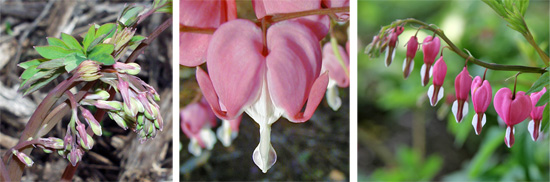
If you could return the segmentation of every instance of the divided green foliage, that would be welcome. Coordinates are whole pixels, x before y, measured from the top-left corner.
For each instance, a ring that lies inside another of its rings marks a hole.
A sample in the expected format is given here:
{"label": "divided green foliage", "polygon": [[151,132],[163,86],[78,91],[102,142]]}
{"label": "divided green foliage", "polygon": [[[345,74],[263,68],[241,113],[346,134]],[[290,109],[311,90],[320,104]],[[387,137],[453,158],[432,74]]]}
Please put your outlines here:
{"label": "divided green foliage", "polygon": [[111,65],[115,63],[114,60],[114,59],[111,55],[114,49],[114,45],[112,44],[98,44],[93,48],[88,57],[88,59],[100,62],[104,64],[105,65]]}
{"label": "divided green foliage", "polygon": [[155,0],[153,4],[153,9],[158,8],[155,12],[163,13],[167,13],[172,14],[172,7],[173,5],[172,0]]}
{"label": "divided green foliage", "polygon": [[140,6],[128,6],[130,7],[126,7],[121,14],[118,21],[123,25],[126,27],[128,27],[132,26],[137,22],[139,13],[143,11],[144,9],[144,7]]}
{"label": "divided green foliage", "polygon": [[81,52],[83,52],[82,47],[78,41],[72,36],[64,33],[61,34],[62,39],[69,48],[69,49],[73,49],[78,50]]}
{"label": "divided green foliage", "polygon": [[36,46],[35,48],[38,53],[43,57],[49,59],[57,59],[62,58],[71,53],[73,53],[76,51],[74,50],[68,50],[58,46]]}
{"label": "divided green foliage", "polygon": [[527,94],[529,94],[533,92],[537,92],[541,90],[542,90],[542,88],[550,84],[549,75],[548,71],[547,73],[546,71],[533,85],[526,93]]}
{"label": "divided green foliage", "polygon": [[56,46],[61,47],[65,49],[69,49],[69,48],[61,39],[53,37],[48,37],[47,40],[49,45],[52,46]]}
{"label": "divided green foliage", "polygon": [[527,34],[528,32],[525,22],[523,18],[529,4],[529,0],[504,0],[504,3],[500,0],[482,0],[506,21],[509,23],[508,26],[513,29],[523,34]]}
{"label": "divided green foliage", "polygon": [[86,60],[87,60],[87,58],[81,55],[77,54],[71,54],[64,58],[63,65],[65,66],[65,70],[68,72],[72,71],[74,69],[81,63]]}

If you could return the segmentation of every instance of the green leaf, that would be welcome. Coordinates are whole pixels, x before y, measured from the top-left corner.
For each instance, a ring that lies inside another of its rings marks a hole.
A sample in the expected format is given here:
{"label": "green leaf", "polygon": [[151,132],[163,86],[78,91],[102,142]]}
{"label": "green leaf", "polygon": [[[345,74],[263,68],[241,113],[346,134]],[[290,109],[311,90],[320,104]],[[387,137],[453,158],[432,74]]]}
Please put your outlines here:
{"label": "green leaf", "polygon": [[90,25],[90,27],[88,31],[84,37],[83,42],[83,46],[84,50],[88,51],[87,50],[89,49],[87,49],[92,42],[95,38],[95,27],[92,23],[92,25]]}
{"label": "green leaf", "polygon": [[525,93],[528,94],[542,90],[542,88],[550,84],[549,75],[549,74],[550,73],[546,72],[533,84],[533,86]]}
{"label": "green leaf", "polygon": [[64,33],[61,34],[62,39],[66,44],[69,48],[70,49],[74,49],[82,51],[83,48],[82,47],[78,41],[72,36]]}
{"label": "green leaf", "polygon": [[62,59],[52,59],[54,60],[45,61],[47,62],[43,62],[36,68],[39,69],[55,69],[60,67],[64,65],[63,64],[64,60]]}
{"label": "green leaf", "polygon": [[30,78],[34,75],[39,71],[41,71],[36,67],[39,65],[33,65],[29,67],[21,74],[20,78],[25,80]]}
{"label": "green leaf", "polygon": [[91,42],[89,46],[87,47],[86,52],[90,52],[96,45],[104,41],[104,39],[109,37],[113,35],[116,29],[116,25],[111,23],[107,24],[105,24],[98,28],[98,29],[96,32],[95,39]]}
{"label": "green leaf", "polygon": [[24,69],[28,69],[31,66],[36,66],[40,64],[40,63],[45,61],[48,59],[34,59],[29,61],[23,62],[18,64],[18,66]]}
{"label": "green leaf", "polygon": [[30,87],[32,85],[37,81],[41,79],[46,79],[51,77],[57,70],[53,70],[53,69],[51,70],[46,70],[44,71],[40,70],[30,78],[25,81],[25,85],[24,83],[21,87],[22,89],[26,89]]}
{"label": "green leaf", "polygon": [[549,95],[550,92],[548,91],[544,93],[540,98],[536,105],[537,106],[542,106],[547,103],[548,103]]}
{"label": "green leaf", "polygon": [[93,54],[112,54],[112,53],[114,50],[114,45],[112,44],[99,44],[95,46],[90,53],[90,55]]}
{"label": "green leaf", "polygon": [[500,129],[496,127],[490,127],[480,146],[481,147],[476,154],[472,160],[469,167],[468,166],[469,172],[469,177],[474,179],[481,175],[484,171],[483,167],[489,159],[494,153],[497,148],[502,145],[502,140],[504,132]]}
{"label": "green leaf", "polygon": [[68,54],[76,52],[73,50],[68,50],[58,46],[36,46],[35,48],[38,53],[45,58],[50,59],[57,59],[65,57],[68,55]]}
{"label": "green leaf", "polygon": [[127,27],[132,26],[135,22],[136,24],[137,17],[139,14],[144,8],[140,6],[136,6],[134,7],[129,7],[125,9],[119,19],[119,22],[123,24],[123,25]]}
{"label": "green leaf", "polygon": [[35,91],[43,87],[49,83],[53,80],[57,78],[58,76],[62,74],[62,72],[58,71],[57,71],[50,76],[52,77],[38,81],[30,86],[24,93],[24,95],[26,95]]}
{"label": "green leaf", "polygon": [[64,65],[65,65],[65,69],[67,72],[71,72],[73,70],[84,61],[88,59],[87,58],[79,55],[77,54],[71,54],[64,58],[63,66]]}
{"label": "green leaf", "polygon": [[115,62],[113,57],[109,54],[92,53],[87,57],[91,60],[97,61],[103,63],[105,65],[113,65]]}
{"label": "green leaf", "polygon": [[69,48],[61,39],[53,37],[48,37],[47,40],[49,45],[52,46],[56,46],[61,47],[65,49],[69,49]]}

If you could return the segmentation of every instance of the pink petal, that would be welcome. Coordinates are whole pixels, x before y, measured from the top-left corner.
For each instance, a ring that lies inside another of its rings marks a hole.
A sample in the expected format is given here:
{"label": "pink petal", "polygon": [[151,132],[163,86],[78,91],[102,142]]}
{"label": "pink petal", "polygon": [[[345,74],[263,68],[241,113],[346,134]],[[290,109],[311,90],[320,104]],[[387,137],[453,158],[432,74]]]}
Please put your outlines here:
{"label": "pink petal", "polygon": [[439,52],[440,46],[440,40],[438,37],[432,38],[432,36],[427,36],[424,40],[423,42],[422,49],[424,56],[424,63],[431,65],[435,60],[436,57]]}
{"label": "pink petal", "polygon": [[[472,89],[471,87],[472,93],[471,91],[472,96],[472,100],[474,108],[474,110],[478,113],[483,113],[486,111],[490,104],[492,97],[492,89],[488,81],[486,80],[485,79],[482,83],[481,81],[481,77],[477,76],[472,83]],[[473,87],[477,87],[474,85],[480,85],[476,88]]]}
{"label": "pink petal", "polygon": [[532,105],[530,97],[524,94],[526,93],[522,91],[518,91],[520,92],[517,92],[514,101],[513,99],[511,103],[510,116],[510,121],[512,122],[512,126],[520,123],[525,120],[529,116],[532,109]]}
{"label": "pink petal", "polygon": [[[347,75],[344,69],[343,69],[334,52],[330,42],[328,42],[324,45],[323,50],[323,55],[322,70],[328,70],[329,75],[330,79],[335,80],[337,83],[339,87],[344,88],[349,86],[349,75]],[[338,46],[338,49],[340,53],[341,57],[344,62],[347,69],[348,71],[349,69],[349,58],[344,49],[340,46]]]}
{"label": "pink petal", "polygon": [[181,127],[184,133],[190,138],[199,134],[200,130],[205,126],[213,127],[212,123],[216,124],[216,119],[214,115],[208,106],[204,101],[193,103],[186,106],[180,111],[181,123]]}
{"label": "pink petal", "polygon": [[530,99],[531,97],[532,106],[532,110],[530,116],[533,120],[542,120],[544,109],[545,108],[547,104],[545,104],[542,106],[536,106],[537,102],[539,101],[541,97],[546,91],[546,87],[543,87],[542,91],[531,93]]}
{"label": "pink petal", "polygon": [[[275,105],[285,110],[287,116],[292,117],[299,113],[306,102],[309,93],[314,81],[319,75],[321,67],[321,50],[317,39],[308,28],[301,24],[289,21],[285,21],[274,25],[268,30],[267,34],[268,48],[270,52],[267,58],[267,74],[268,88]],[[326,83],[324,89],[326,91]]]}
{"label": "pink petal", "polygon": [[462,71],[458,74],[455,80],[455,88],[456,96],[458,100],[462,100],[466,101],[468,98],[468,94],[470,90],[472,84],[472,80],[466,67],[464,67]]}
{"label": "pink petal", "polygon": [[[200,28],[218,28],[221,24],[230,20],[237,19],[235,0],[216,0],[218,1],[210,0],[206,1],[184,0],[180,2],[180,24],[186,26]],[[211,35],[205,34],[180,32],[180,51],[180,64],[192,67],[197,66],[205,62],[206,50],[211,37]]]}
{"label": "pink petal", "polygon": [[[265,64],[266,60],[262,53],[263,49],[261,29],[252,22],[247,20],[238,19],[226,23],[219,27],[213,36],[207,52],[207,65],[212,85],[220,103],[221,102],[225,105],[227,112],[227,116],[216,114],[221,118],[229,120],[235,118],[243,112],[243,108],[252,102],[258,97],[262,79],[262,75],[265,74]],[[218,104],[212,96],[204,94],[211,105]],[[203,85],[201,84],[201,90]]]}
{"label": "pink petal", "polygon": [[442,56],[438,59],[438,61],[434,64],[433,71],[433,79],[432,81],[434,85],[442,86],[446,76],[447,70],[447,66]]}
{"label": "pink petal", "polygon": [[510,108],[512,93],[510,89],[505,87],[500,89],[499,89],[495,95],[494,100],[494,106],[497,113],[504,121],[507,125],[511,126],[513,125],[510,121],[509,112],[510,114]]}

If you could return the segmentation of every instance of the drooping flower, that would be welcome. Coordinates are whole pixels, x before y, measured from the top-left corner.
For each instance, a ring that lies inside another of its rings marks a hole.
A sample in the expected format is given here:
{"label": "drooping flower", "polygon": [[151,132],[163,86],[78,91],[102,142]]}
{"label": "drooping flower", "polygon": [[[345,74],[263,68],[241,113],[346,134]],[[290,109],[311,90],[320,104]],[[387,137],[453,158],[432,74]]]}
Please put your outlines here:
{"label": "drooping flower", "polygon": [[453,103],[452,107],[452,111],[454,115],[457,122],[458,123],[460,123],[465,116],[467,115],[468,111],[468,94],[470,90],[472,84],[472,80],[466,67],[464,67],[462,71],[458,74],[455,80],[455,88],[456,98],[457,100]]}
{"label": "drooping flower", "polygon": [[[267,15],[271,15],[279,13],[288,13],[295,12],[318,9],[322,8],[321,0],[308,0],[304,1],[288,0],[253,0],[252,2],[255,12],[257,18],[259,19],[263,18]],[[318,40],[323,39],[327,34],[329,30],[330,20],[327,15],[310,15],[312,16],[307,16],[289,20],[303,24],[307,27],[317,36]]]}
{"label": "drooping flower", "polygon": [[[266,53],[262,43],[262,30],[252,22],[247,20],[234,20],[220,26],[214,34],[207,55],[207,64],[209,75],[200,68],[197,68],[197,80],[204,95],[214,112],[219,118],[229,120],[234,119],[245,112],[260,125],[260,143],[254,152],[253,159],[256,165],[265,173],[276,162],[276,153],[270,143],[270,136],[271,124],[283,116],[294,122],[300,123],[310,119],[325,93],[328,81],[328,73],[321,74],[321,50],[316,36],[310,29],[302,24],[292,21],[285,21],[272,25],[267,31]],[[301,111],[305,104],[305,111]],[[221,102],[225,108],[220,107]]]}
{"label": "drooping flower", "polygon": [[[329,82],[327,88],[326,97],[328,105],[334,110],[338,110],[341,105],[341,99],[339,98],[338,87],[344,88],[349,86],[349,78],[348,71],[344,70],[340,62],[334,52],[330,42],[329,42],[324,45],[323,49],[323,53],[322,72],[328,71],[329,77]],[[338,50],[346,69],[349,70],[349,58],[344,49],[340,46],[338,46]]]}
{"label": "drooping flower", "polygon": [[387,44],[385,52],[386,52],[385,57],[385,63],[386,67],[389,67],[393,60],[395,55],[395,48],[397,44],[398,40],[398,36],[404,31],[404,27],[400,26],[396,26],[396,27],[390,30],[388,36],[386,36],[386,40]]}
{"label": "drooping flower", "polygon": [[473,126],[477,135],[481,134],[482,128],[486,122],[486,117],[485,113],[491,102],[492,96],[492,89],[490,83],[486,80],[482,80],[480,76],[476,76],[473,81],[471,85],[471,89],[472,103],[474,108],[475,114],[472,121]]}
{"label": "drooping flower", "polygon": [[531,119],[529,122],[528,129],[530,133],[533,140],[534,141],[535,141],[539,138],[539,134],[541,131],[541,121],[543,117],[543,113],[545,108],[547,104],[545,104],[542,106],[536,106],[536,105],[542,96],[547,91],[545,87],[540,91],[531,93],[530,97],[532,104],[532,109],[530,115]]}
{"label": "drooping flower", "polygon": [[407,48],[406,57],[403,64],[403,74],[405,79],[407,79],[412,71],[414,67],[414,58],[418,49],[418,41],[416,36],[411,36],[411,37],[407,43]]}
{"label": "drooping flower", "polygon": [[[185,26],[199,28],[217,28],[222,24],[237,17],[235,0],[207,0],[203,1],[193,0],[182,0],[180,3],[180,24]],[[212,35],[207,34],[184,32],[180,32],[180,58],[180,64],[186,66],[194,67],[204,63],[206,60],[206,50]]]}
{"label": "drooping flower", "polygon": [[440,39],[437,37],[427,36],[424,40],[422,46],[423,55],[423,59],[424,63],[421,69],[421,78],[422,86],[426,86],[428,83],[432,74],[431,68],[433,63],[434,62],[436,57],[439,52],[440,46]]}
{"label": "drooping flower", "polygon": [[447,66],[443,58],[443,56],[442,55],[434,65],[433,71],[434,77],[432,81],[433,83],[429,88],[428,92],[427,92],[429,99],[430,97],[430,102],[431,106],[435,106],[438,102],[440,100],[441,100],[444,94],[444,89],[442,86],[445,79],[447,70]]}
{"label": "drooping flower", "polygon": [[216,126],[216,118],[210,109],[207,102],[203,98],[201,101],[187,105],[186,107],[182,109],[180,113],[181,119],[181,126],[182,130],[187,137],[190,138],[190,142],[188,146],[188,149],[191,154],[198,156],[202,153],[202,148],[206,149],[211,150],[216,142],[216,136],[211,128]]}
{"label": "drooping flower", "polygon": [[525,120],[529,116],[532,109],[532,103],[530,97],[522,91],[518,92],[514,95],[510,89],[506,88],[501,88],[496,92],[494,99],[494,106],[497,113],[503,120],[507,126],[505,138],[504,140],[506,145],[510,148],[515,143],[514,134],[515,132],[514,125],[518,124]]}

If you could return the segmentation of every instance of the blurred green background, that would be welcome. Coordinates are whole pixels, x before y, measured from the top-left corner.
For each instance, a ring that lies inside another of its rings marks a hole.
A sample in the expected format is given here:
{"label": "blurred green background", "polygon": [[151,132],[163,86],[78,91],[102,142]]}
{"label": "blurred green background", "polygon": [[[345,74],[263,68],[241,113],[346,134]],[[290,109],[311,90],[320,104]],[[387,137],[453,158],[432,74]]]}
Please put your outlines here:
{"label": "blurred green background", "polygon": [[[487,62],[510,65],[544,66],[537,54],[521,34],[507,27],[507,23],[487,5],[481,1],[360,1],[358,3],[358,127],[358,164],[359,180],[394,181],[432,180],[445,181],[549,181],[549,160],[550,146],[547,126],[543,130],[543,137],[536,142],[532,141],[527,128],[528,120],[516,125],[516,142],[510,150],[504,143],[505,126],[498,118],[492,102],[487,111],[487,123],[479,136],[475,135],[471,122],[474,112],[470,103],[468,116],[460,124],[456,123],[450,109],[453,100],[446,97],[454,95],[454,80],[464,64],[464,59],[444,48],[444,56],[448,69],[444,86],[445,96],[435,108],[429,105],[426,94],[428,87],[421,87],[419,71],[423,63],[421,50],[416,53],[414,70],[408,80],[403,80],[402,65],[406,52],[404,45],[417,30],[406,24],[405,31],[400,36],[394,61],[388,69],[384,65],[384,54],[377,58],[370,58],[362,52],[382,27],[390,24],[397,19],[414,18],[436,25],[461,49],[466,48],[476,57]],[[549,1],[531,1],[525,19],[530,30],[539,46],[548,54],[549,32]],[[486,79],[490,81],[494,94],[502,87],[513,89],[514,76],[517,72],[488,70]],[[521,74],[518,78],[518,91],[527,91],[535,80],[539,78],[540,74]],[[482,76],[485,69],[476,65],[468,64],[468,70],[472,76]],[[433,32],[421,30],[417,36],[420,42]],[[544,119],[543,124],[548,122],[548,105]],[[442,40],[442,46],[446,45]]]}

